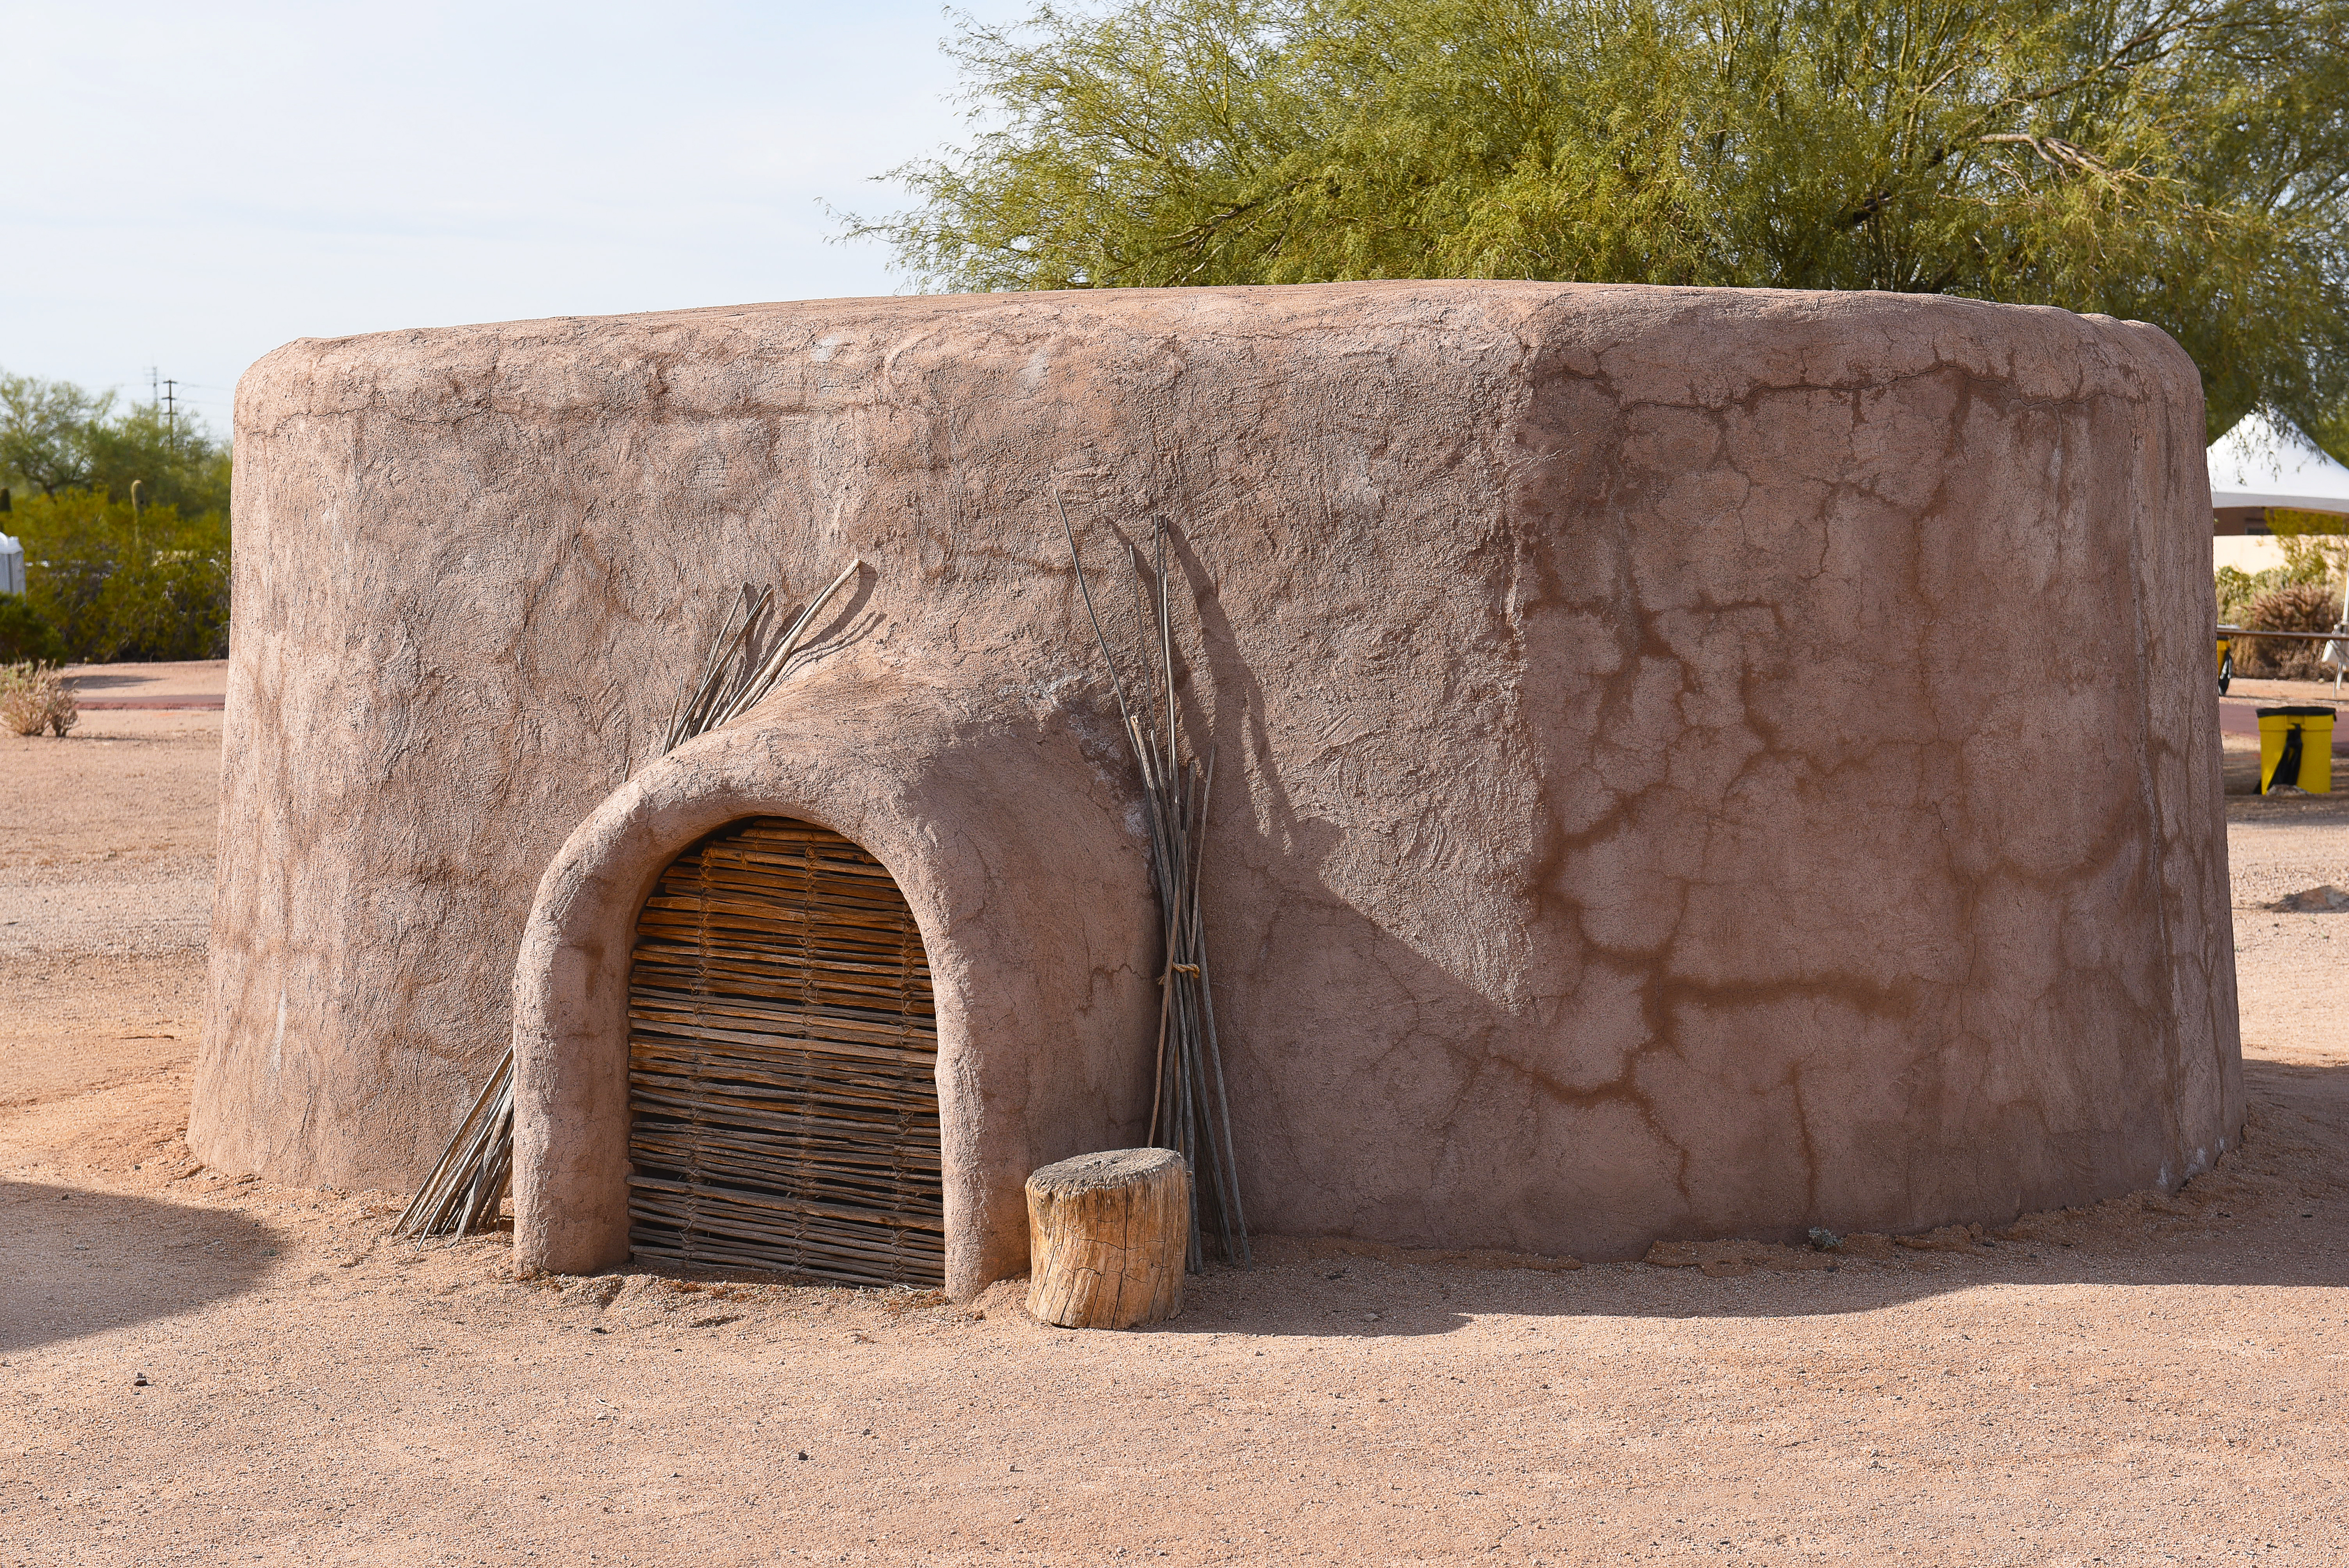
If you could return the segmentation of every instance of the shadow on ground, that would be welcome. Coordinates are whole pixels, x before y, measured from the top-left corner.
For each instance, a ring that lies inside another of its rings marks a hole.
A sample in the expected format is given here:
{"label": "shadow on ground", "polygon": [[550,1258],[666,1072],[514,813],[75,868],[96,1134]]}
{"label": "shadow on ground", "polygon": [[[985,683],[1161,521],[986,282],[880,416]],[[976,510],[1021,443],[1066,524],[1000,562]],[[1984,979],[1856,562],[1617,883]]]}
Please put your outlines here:
{"label": "shadow on ground", "polygon": [[0,1351],[2,1355],[191,1310],[247,1289],[270,1265],[279,1246],[279,1234],[269,1226],[238,1214],[134,1196],[37,1183],[0,1181]]}
{"label": "shadow on ground", "polygon": [[2335,821],[2349,820],[2349,751],[2336,747],[2332,755],[2331,769],[2336,782],[2332,792],[2315,795],[2296,792],[2273,796],[2261,795],[2261,754],[2250,748],[2230,748],[2222,752],[2222,775],[2230,821]]}
{"label": "shadow on ground", "polygon": [[1443,1334],[1493,1315],[1673,1318],[1794,1317],[1867,1312],[1957,1293],[2000,1287],[2216,1285],[2302,1288],[2349,1286],[2349,1160],[2342,1152],[2349,1120],[2349,1069],[2253,1060],[2245,1064],[2250,1112],[2243,1148],[2175,1193],[2137,1192],[2087,1208],[2025,1215],[2009,1224],[1934,1232],[1926,1246],[1875,1245],[1876,1258],[1730,1241],[1692,1249],[1713,1267],[1604,1263],[1572,1271],[1477,1266],[1340,1239],[1267,1239],[1259,1266],[1248,1271],[1217,1268],[1190,1282],[1185,1314],[1156,1332],[1361,1338]]}
{"label": "shadow on ground", "polygon": [[[1343,1238],[1258,1237],[1257,1265],[1246,1271],[1216,1265],[1187,1282],[1184,1313],[1143,1333],[1318,1340],[1367,1340],[1444,1335],[1492,1318],[1769,1319],[1862,1314],[1965,1293],[2013,1288],[2210,1286],[2299,1289],[2349,1286],[2349,1068],[2253,1058],[2245,1064],[2249,1113],[2242,1147],[2177,1192],[2135,1192],[2086,1208],[2023,1215],[2009,1222],[1949,1229],[1900,1242],[1857,1239],[1837,1253],[1734,1240],[1695,1244],[1682,1267],[1619,1261],[1577,1267],[1568,1261],[1420,1252]],[[542,1280],[564,1303],[600,1309],[618,1293],[650,1286],[686,1319],[702,1310],[714,1328],[740,1321],[709,1305],[814,1286],[847,1305],[1021,1317],[1026,1280],[999,1281],[973,1304],[953,1304],[931,1290],[854,1291],[800,1277],[630,1264],[605,1280]]]}

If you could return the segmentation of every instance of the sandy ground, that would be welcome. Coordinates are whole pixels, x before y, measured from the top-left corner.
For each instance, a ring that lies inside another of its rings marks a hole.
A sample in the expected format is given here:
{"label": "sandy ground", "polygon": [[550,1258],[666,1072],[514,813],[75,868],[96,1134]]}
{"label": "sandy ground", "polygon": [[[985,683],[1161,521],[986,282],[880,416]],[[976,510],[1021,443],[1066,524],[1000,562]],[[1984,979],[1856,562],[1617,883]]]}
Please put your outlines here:
{"label": "sandy ground", "polygon": [[384,1238],[401,1195],[303,1191],[197,1167],[180,1135],[202,995],[201,940],[217,715],[104,713],[67,741],[0,739],[0,799],[13,802],[1,870],[0,1161],[0,1563],[2328,1563],[2349,1560],[2349,1052],[2333,944],[2349,942],[2349,916],[2280,915],[2258,907],[2302,885],[2349,882],[2349,810],[2328,799],[2230,801],[2251,1112],[2245,1150],[2174,1197],[2147,1194],[1917,1247],[1866,1240],[1834,1256],[1730,1243],[1669,1254],[1679,1265],[1497,1270],[1298,1242],[1268,1243],[1263,1266],[1195,1280],[1185,1315],[1154,1332],[1085,1336],[1037,1326],[1004,1286],[970,1306],[926,1296],[662,1278],[516,1279],[497,1237],[420,1248]]}
{"label": "sandy ground", "polygon": [[142,955],[182,954],[203,943],[208,932],[221,715],[200,711],[88,712],[67,739],[0,735],[0,958],[14,977],[21,959],[39,952],[97,952]]}

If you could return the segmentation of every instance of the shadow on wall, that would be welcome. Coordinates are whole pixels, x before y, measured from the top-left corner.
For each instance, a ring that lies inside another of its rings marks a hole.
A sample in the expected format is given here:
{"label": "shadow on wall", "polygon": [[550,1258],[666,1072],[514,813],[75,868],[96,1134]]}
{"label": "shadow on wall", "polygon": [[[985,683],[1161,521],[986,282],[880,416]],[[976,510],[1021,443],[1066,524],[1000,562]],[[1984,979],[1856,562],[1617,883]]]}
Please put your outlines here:
{"label": "shadow on wall", "polygon": [[[1204,895],[1219,1002],[1246,1001],[1223,1022],[1232,1117],[1251,1228],[1273,1234],[1367,1233],[1413,1244],[1540,1253],[1573,1246],[1598,1256],[1639,1257],[1657,1234],[1739,1235],[1768,1217],[1816,1210],[1819,1158],[1794,1105],[1772,1104],[1757,1120],[1772,1145],[1754,1161],[1775,1178],[1736,1181],[1733,1205],[1702,1199],[1660,1207],[1652,1195],[1689,1187],[1690,1157],[1659,1119],[1629,1063],[1601,1081],[1569,1081],[1546,1052],[1484,992],[1442,967],[1356,905],[1329,872],[1350,830],[1300,806],[1265,722],[1270,705],[1212,577],[1183,533],[1170,530],[1168,560],[1195,615],[1195,656],[1176,641],[1177,693],[1190,734],[1215,741],[1220,757]],[[1540,954],[1571,941],[1557,906],[1526,912],[1514,963],[1534,980],[1549,972]],[[1485,1195],[1469,1206],[1504,1209],[1505,1223],[1464,1236],[1454,1218],[1466,1191]],[[1319,1007],[1334,992],[1376,1026],[1333,1031]],[[1330,1157],[1366,1137],[1381,1140],[1380,1161]],[[1226,915],[1233,907],[1278,910],[1255,928]],[[1293,985],[1299,954],[1310,954],[1312,985]],[[1211,682],[1211,709],[1202,712],[1201,674]],[[1124,549],[1140,553],[1143,541],[1119,533]]]}
{"label": "shadow on wall", "polygon": [[[1196,617],[1195,655],[1176,645],[1189,728],[1221,751],[1205,895],[1237,1146],[1252,1226],[1272,1233],[1375,1235],[1399,1243],[1638,1258],[1657,1236],[1799,1237],[1810,1225],[1897,1232],[2153,1181],[2152,1149],[2171,1137],[2117,1026],[2047,1062],[1977,1028],[1946,1053],[1922,1044],[1981,1009],[2027,1006],[1997,985],[1903,962],[1889,944],[1856,956],[1758,933],[1839,884],[1806,874],[1709,891],[1701,910],[1666,868],[1665,823],[1625,790],[1587,812],[1573,778],[1536,778],[1535,761],[1571,747],[1528,740],[1522,777],[1469,777],[1458,754],[1430,755],[1411,768],[1443,781],[1416,813],[1352,806],[1384,785],[1350,773],[1345,748],[1369,732],[1325,731],[1320,757],[1266,730],[1273,708],[1212,576],[1178,531],[1167,552]],[[1954,941],[1996,878],[1939,879],[1909,866],[1919,928]],[[1521,819],[1525,843],[1448,841],[1445,791],[1485,791],[1484,816]],[[1984,1075],[2003,1071],[2058,1108],[2089,1107],[2051,1137],[2030,1108],[1995,1105],[1979,1092]],[[1744,808],[1723,832],[1749,869],[1779,864],[1768,838],[1793,818]],[[1605,716],[1634,707],[1640,662],[1627,654],[1614,673],[1578,676]],[[1917,763],[1923,777],[1964,759],[1938,742]],[[1428,914],[1414,932],[1392,916],[1401,891]],[[2120,975],[2100,970],[2092,984],[2127,1004]],[[1356,907],[1363,886],[1375,885],[1387,916]],[[1890,845],[1856,837],[1853,864]],[[1347,1026],[1331,1027],[1330,997],[1345,997]],[[2190,1141],[2164,1169],[2199,1158]]]}
{"label": "shadow on wall", "polygon": [[9,1283],[0,1294],[0,1355],[177,1314],[243,1292],[266,1273],[280,1243],[277,1231],[247,1217],[144,1198],[36,1183],[0,1181],[0,1275]]}
{"label": "shadow on wall", "polygon": [[1792,1254],[1808,1266],[1786,1273],[1764,1264],[1729,1275],[1632,1263],[1555,1272],[1413,1264],[1341,1242],[1269,1241],[1268,1264],[1247,1273],[1218,1269],[1191,1282],[1184,1314],[1154,1332],[1361,1339],[1444,1334],[1489,1318],[1775,1318],[1861,1314],[1989,1287],[2199,1285],[2339,1288],[2349,1281],[2349,1067],[2315,1068],[2253,1060],[2245,1068],[2251,1100],[2243,1149],[2173,1194],[2137,1193],[2084,1210],[2039,1214],[1976,1236],[1938,1232],[1932,1250],[1895,1247],[1890,1259],[1839,1261],[1821,1254]]}

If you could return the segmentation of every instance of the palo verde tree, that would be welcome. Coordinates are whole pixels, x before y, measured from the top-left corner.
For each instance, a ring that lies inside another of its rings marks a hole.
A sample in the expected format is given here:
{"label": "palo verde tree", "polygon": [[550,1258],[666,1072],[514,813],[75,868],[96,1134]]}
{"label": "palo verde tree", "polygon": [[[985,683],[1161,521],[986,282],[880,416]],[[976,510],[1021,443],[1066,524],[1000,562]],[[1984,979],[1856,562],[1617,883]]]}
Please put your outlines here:
{"label": "palo verde tree", "polygon": [[974,122],[966,146],[893,172],[916,198],[909,211],[848,228],[888,240],[901,266],[928,286],[984,290],[1454,276],[1948,293],[2148,319],[2176,335],[2202,369],[2214,434],[2261,401],[2317,428],[2349,396],[2349,0],[1123,0],[1103,9],[1042,8],[1009,29],[963,22],[954,44]]}

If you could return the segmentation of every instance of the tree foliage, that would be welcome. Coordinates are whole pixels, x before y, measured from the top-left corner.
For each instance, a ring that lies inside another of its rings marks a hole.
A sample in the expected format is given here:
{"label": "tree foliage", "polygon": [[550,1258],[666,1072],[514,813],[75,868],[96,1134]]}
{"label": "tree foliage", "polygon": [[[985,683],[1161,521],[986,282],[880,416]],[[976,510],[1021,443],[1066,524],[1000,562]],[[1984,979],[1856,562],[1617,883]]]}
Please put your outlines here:
{"label": "tree foliage", "polygon": [[137,481],[141,501],[171,506],[191,516],[229,508],[230,455],[192,414],[168,418],[159,404],[139,404],[118,409],[114,393],[92,394],[75,384],[0,372],[0,484],[53,498],[75,490],[100,490],[128,500]]}
{"label": "tree foliage", "polygon": [[0,666],[22,663],[56,664],[65,661],[65,646],[53,627],[17,593],[0,593]]}
{"label": "tree foliage", "polygon": [[1041,8],[1013,28],[963,22],[955,44],[975,124],[967,147],[894,171],[916,199],[909,211],[849,228],[888,240],[901,265],[928,285],[980,290],[1453,276],[1948,293],[2148,319],[2177,336],[2203,371],[2214,436],[2259,402],[2327,433],[2349,390],[2349,0],[1121,0],[1104,9]]}
{"label": "tree foliage", "polygon": [[22,537],[26,558],[26,593],[0,597],[0,651],[13,657],[98,662],[221,657],[226,653],[230,548],[230,455],[200,422],[184,414],[171,421],[152,403],[118,409],[112,394],[93,395],[74,385],[0,372],[0,481],[16,492],[13,511],[0,515],[0,531]]}
{"label": "tree foliage", "polygon": [[227,514],[217,510],[187,519],[171,505],[132,507],[101,490],[79,490],[30,498],[0,521],[22,540],[27,567],[24,606],[57,634],[57,653],[20,655],[91,663],[218,658],[226,655],[229,598],[230,531]]}

